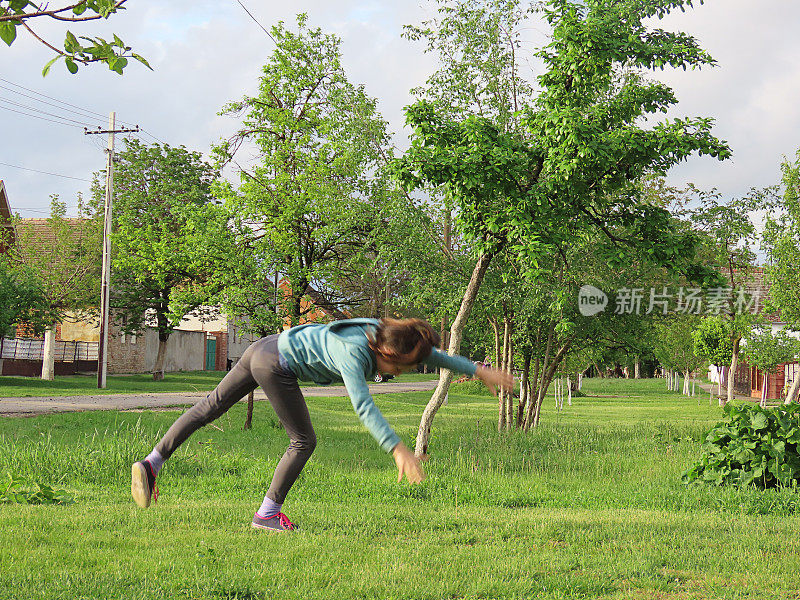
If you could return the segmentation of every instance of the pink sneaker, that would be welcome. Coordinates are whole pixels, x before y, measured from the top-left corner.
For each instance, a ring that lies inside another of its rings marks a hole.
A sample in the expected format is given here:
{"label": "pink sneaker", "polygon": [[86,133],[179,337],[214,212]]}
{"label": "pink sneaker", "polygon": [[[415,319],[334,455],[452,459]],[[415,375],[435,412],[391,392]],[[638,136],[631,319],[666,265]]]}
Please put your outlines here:
{"label": "pink sneaker", "polygon": [[253,528],[274,531],[289,531],[296,530],[297,526],[290,521],[286,515],[281,512],[267,519],[260,517],[257,512],[253,518],[251,525]]}

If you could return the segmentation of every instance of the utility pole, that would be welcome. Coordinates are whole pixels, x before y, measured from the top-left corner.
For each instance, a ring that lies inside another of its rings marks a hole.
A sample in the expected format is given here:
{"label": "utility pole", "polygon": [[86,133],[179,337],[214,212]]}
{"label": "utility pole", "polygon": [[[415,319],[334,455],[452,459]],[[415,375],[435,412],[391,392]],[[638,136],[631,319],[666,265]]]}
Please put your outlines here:
{"label": "utility pole", "polygon": [[108,358],[107,354],[108,342],[109,308],[110,262],[110,237],[112,221],[113,175],[114,147],[114,133],[138,132],[140,127],[115,129],[115,112],[111,111],[109,118],[109,125],[107,130],[98,129],[93,131],[85,130],[86,135],[108,133],[106,191],[105,196],[104,213],[103,249],[100,308],[100,338],[98,348],[98,389],[106,388],[107,368]]}

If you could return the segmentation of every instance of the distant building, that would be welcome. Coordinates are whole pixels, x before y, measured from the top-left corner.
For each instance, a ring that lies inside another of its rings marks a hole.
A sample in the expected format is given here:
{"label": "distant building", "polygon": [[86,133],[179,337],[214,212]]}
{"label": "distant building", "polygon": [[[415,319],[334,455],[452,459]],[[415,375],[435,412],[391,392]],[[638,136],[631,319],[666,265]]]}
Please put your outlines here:
{"label": "distant building", "polygon": [[[764,385],[764,373],[755,367],[750,366],[740,358],[734,378],[734,390],[737,394],[751,397],[755,399],[761,399]],[[775,400],[785,397],[786,393],[796,377],[800,376],[800,364],[794,362],[781,364],[767,376],[767,386],[766,399]],[[764,279],[763,267],[756,267],[753,272],[750,288],[759,293],[759,310],[763,313],[763,301],[769,297],[769,288]],[[773,333],[786,328],[788,324],[780,318],[780,314],[764,314],[770,324]],[[791,337],[800,338],[800,332],[787,332]]]}
{"label": "distant building", "polygon": [[[56,326],[55,374],[62,375],[97,371],[99,332],[99,318],[93,314],[68,313],[65,319]],[[157,330],[147,327],[137,335],[125,334],[119,324],[112,319],[109,329],[108,364],[108,374],[150,372],[154,366],[159,344]],[[17,327],[14,337],[2,340],[2,365],[0,374],[36,376],[41,375],[44,339],[33,337],[24,324]],[[177,329],[170,335],[164,367],[167,372],[203,370],[206,366],[207,336],[206,332]],[[15,224],[14,241],[18,245],[22,239],[35,246],[19,249],[24,252],[36,252],[38,248],[52,244],[55,236],[46,219],[21,219]],[[215,355],[210,368],[221,370],[225,368],[225,360],[217,361]],[[77,232],[80,220],[74,219],[66,221],[74,225]],[[0,214],[2,214],[2,199],[0,199]]]}
{"label": "distant building", "polygon": [[14,244],[15,238],[11,211],[5,187],[3,180],[0,180],[0,254],[6,252],[8,248]]}

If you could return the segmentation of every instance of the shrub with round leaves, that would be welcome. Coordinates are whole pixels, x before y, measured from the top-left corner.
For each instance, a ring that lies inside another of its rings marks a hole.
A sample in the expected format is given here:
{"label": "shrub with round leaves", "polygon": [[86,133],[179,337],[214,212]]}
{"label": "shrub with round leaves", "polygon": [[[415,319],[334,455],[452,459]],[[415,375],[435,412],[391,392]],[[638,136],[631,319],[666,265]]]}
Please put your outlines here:
{"label": "shrub with round leaves", "polygon": [[772,408],[762,408],[754,404],[733,405],[729,404],[724,407],[725,418],[708,433],[702,446],[703,455],[700,461],[683,474],[683,483],[700,482],[722,485],[746,486],[752,484],[763,489],[782,486],[794,488],[800,481],[800,405],[783,406]]}

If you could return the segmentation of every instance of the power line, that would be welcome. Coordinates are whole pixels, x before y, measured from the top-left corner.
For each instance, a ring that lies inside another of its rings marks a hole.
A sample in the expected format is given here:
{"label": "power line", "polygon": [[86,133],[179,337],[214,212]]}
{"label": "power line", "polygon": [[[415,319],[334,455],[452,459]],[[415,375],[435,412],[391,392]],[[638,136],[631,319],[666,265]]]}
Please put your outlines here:
{"label": "power line", "polygon": [[91,126],[90,124],[83,121],[79,121],[53,113],[35,108],[35,107],[30,106],[9,100],[6,98],[0,97],[0,102],[4,102],[21,108],[57,118],[66,121],[68,121],[85,126]]}
{"label": "power line", "polygon": [[80,129],[85,128],[80,126],[64,122],[51,119],[37,115],[23,112],[12,108],[5,107],[3,110],[17,113],[25,116],[32,117],[51,122],[63,125]]}
{"label": "power line", "polygon": [[163,145],[167,145],[164,141],[157,137],[152,134],[146,130],[142,128],[141,131],[150,137]]}
{"label": "power line", "polygon": [[72,176],[49,172],[24,167],[3,162],[0,162],[0,165],[43,174],[70,179],[76,180],[80,181],[91,182],[91,180],[76,177]]}
{"label": "power line", "polygon": [[242,2],[241,0],[237,0],[238,3],[250,17],[266,34],[277,46],[277,42],[269,32],[254,16]]}
{"label": "power line", "polygon": [[[29,99],[55,108],[61,110],[66,110],[57,104],[50,102],[48,102],[6,86],[0,85],[0,89],[2,89]],[[70,113],[84,118],[89,118],[91,119],[96,118],[91,111],[80,109],[82,112],[87,113],[85,116],[74,111],[70,111]]]}
{"label": "power line", "polygon": [[[15,83],[4,78],[0,77],[0,81],[4,82],[11,85],[27,91],[44,97],[59,103],[91,114],[106,120],[107,116],[102,114],[58,99],[48,95]],[[127,122],[119,121],[124,124],[128,124]]]}
{"label": "power line", "polygon": [[[93,119],[97,117],[106,118],[102,114],[91,110],[59,99],[26,87],[1,77],[0,81],[12,86],[0,85],[0,89],[16,94],[28,99],[51,107],[57,110],[64,111],[69,115],[84,119]],[[85,129],[94,129],[94,126],[89,123],[51,112],[5,98],[0,97],[0,102],[5,102],[4,109],[18,114],[64,125],[76,127],[82,125]],[[166,145],[164,141],[148,131],[121,120],[119,122],[124,125],[130,125],[131,129],[135,128],[157,142]],[[23,112],[7,105],[15,106],[29,112]],[[12,88],[18,88],[31,93],[27,94]],[[49,102],[35,96],[46,98],[54,102]],[[140,136],[135,136],[143,142],[148,143]],[[49,118],[39,115],[46,115],[54,118]],[[103,144],[94,144],[97,148]]]}

